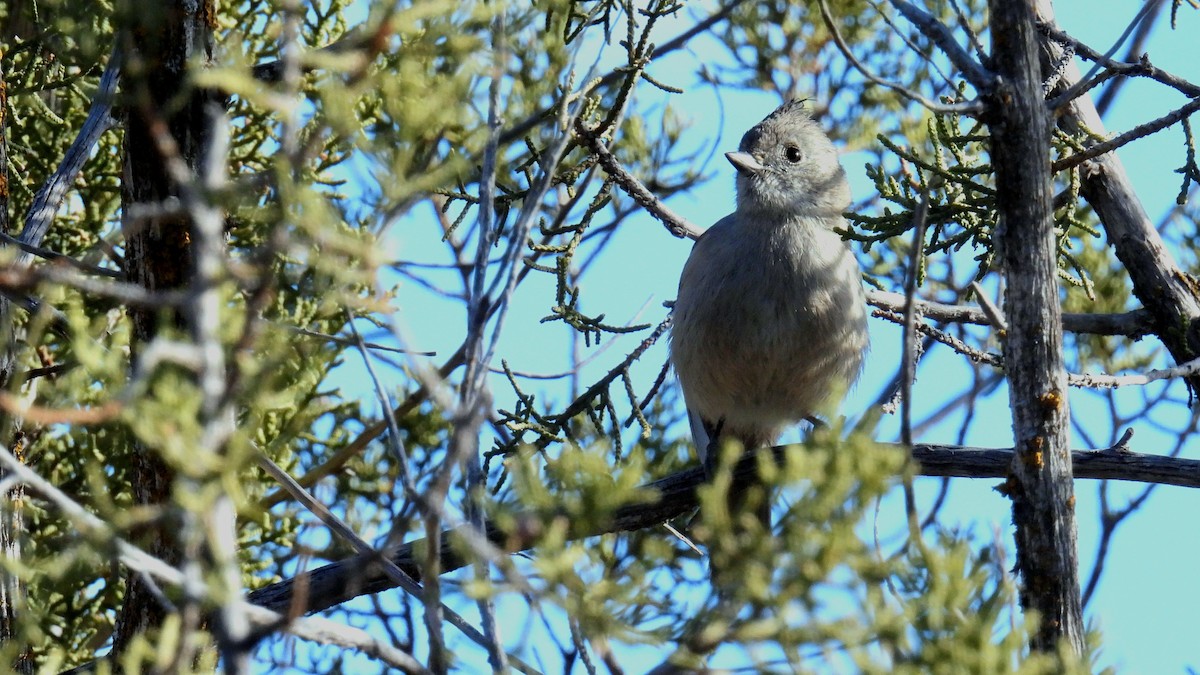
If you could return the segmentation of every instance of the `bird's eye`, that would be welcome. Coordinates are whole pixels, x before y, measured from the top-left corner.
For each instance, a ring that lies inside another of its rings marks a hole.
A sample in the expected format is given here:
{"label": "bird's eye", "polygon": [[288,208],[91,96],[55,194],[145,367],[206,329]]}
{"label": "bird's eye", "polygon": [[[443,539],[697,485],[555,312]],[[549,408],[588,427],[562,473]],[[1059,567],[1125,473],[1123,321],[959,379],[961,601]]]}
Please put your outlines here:
{"label": "bird's eye", "polygon": [[800,161],[802,157],[802,153],[798,147],[794,145],[787,145],[784,153],[786,158],[789,162],[796,163]]}

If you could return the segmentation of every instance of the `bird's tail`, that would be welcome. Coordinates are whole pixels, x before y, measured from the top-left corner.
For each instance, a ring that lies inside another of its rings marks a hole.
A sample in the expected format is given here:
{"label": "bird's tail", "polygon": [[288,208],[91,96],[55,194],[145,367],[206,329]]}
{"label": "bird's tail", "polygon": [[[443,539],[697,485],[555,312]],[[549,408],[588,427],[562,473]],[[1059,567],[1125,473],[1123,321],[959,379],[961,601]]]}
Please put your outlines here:
{"label": "bird's tail", "polygon": [[[733,531],[726,533],[713,533],[713,537],[720,537],[724,534],[732,535],[726,539],[733,544],[734,549],[740,548],[736,542],[746,534],[744,517],[749,513],[756,519],[763,533],[771,533],[771,504],[770,491],[759,477],[756,462],[749,472],[736,470],[744,455],[723,456],[720,445],[722,422],[709,423],[693,412],[689,410],[689,420],[693,437],[709,482],[714,481],[722,469],[733,473],[726,498],[726,504]],[[714,583],[721,587],[737,583],[740,576],[736,561],[741,558],[733,549],[730,556],[709,556],[710,570]],[[717,557],[728,558],[729,563],[717,563]]]}

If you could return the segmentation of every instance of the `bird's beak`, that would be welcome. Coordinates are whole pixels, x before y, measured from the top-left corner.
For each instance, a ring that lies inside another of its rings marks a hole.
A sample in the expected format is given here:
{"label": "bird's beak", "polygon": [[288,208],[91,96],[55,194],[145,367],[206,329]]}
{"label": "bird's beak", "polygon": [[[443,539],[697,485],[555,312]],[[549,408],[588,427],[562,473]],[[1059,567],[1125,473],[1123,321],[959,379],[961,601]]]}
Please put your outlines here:
{"label": "bird's beak", "polygon": [[741,175],[755,175],[763,171],[765,168],[754,156],[748,153],[747,152],[729,152],[724,155],[728,160],[738,171]]}

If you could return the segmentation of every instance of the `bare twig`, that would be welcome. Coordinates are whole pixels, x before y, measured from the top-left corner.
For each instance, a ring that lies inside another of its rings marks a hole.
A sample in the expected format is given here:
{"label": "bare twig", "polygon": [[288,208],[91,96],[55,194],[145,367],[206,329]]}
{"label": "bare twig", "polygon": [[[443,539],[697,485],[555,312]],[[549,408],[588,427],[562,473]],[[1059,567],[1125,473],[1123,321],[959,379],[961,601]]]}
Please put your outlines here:
{"label": "bare twig", "polygon": [[1104,66],[1104,62],[1111,62],[1111,58],[1129,36],[1149,14],[1162,4],[1162,0],[1148,0],[1140,9],[1108,51],[1099,58],[1085,76],[1065,89],[1048,104],[1052,111],[1093,87],[1093,76]]}
{"label": "bare twig", "polygon": [[600,137],[586,127],[581,118],[576,118],[575,129],[577,136],[595,157],[600,165],[626,193],[653,216],[665,225],[670,233],[677,237],[695,239],[699,237],[702,230],[668,208],[642,183],[621,166]]}
{"label": "bare twig", "polygon": [[432,675],[432,671],[428,670],[412,655],[399,649],[388,641],[376,638],[366,631],[320,617],[292,617],[282,616],[251,604],[240,602],[248,619],[260,633],[282,630],[304,639],[319,643],[352,648],[402,672],[414,675]]}
{"label": "bare twig", "polygon": [[[305,328],[277,322],[272,324],[297,334],[324,340],[347,346],[356,346],[360,343],[352,339],[320,332]],[[367,341],[361,341],[362,346],[374,350],[403,354],[411,354],[417,356],[430,357],[437,356],[436,352],[421,351],[417,352],[400,348]]]}
{"label": "bare twig", "polygon": [[19,238],[0,232],[0,241],[18,248],[24,252],[51,262],[69,265],[83,272],[100,276],[115,278],[121,277],[122,273],[118,270],[109,269],[92,265],[72,257],[34,245],[22,242]]}
{"label": "bare twig", "polygon": [[139,285],[120,281],[98,279],[62,265],[41,265],[36,267],[22,266],[10,266],[0,269],[0,289],[7,294],[32,291],[36,285],[43,282],[74,288],[84,293],[110,299],[128,305],[153,308],[179,306],[186,302],[188,297],[186,292],[177,290],[166,290],[150,291]]}
{"label": "bare twig", "polygon": [[[1195,357],[1195,329],[1191,327],[1200,317],[1200,296],[1190,278],[1173,258],[1159,233],[1146,213],[1121,161],[1115,153],[1094,154],[1098,151],[1090,148],[1086,152],[1090,160],[1079,173],[1080,192],[1094,209],[1106,232],[1107,238],[1117,257],[1129,273],[1135,295],[1152,317],[1151,328],[1179,364]],[[1105,135],[1104,124],[1088,96],[1070,101],[1057,117],[1057,125],[1069,135],[1085,137],[1085,146]],[[1039,0],[1037,4],[1038,19],[1043,25],[1054,26],[1053,6],[1049,0]],[[1062,48],[1055,41],[1043,40],[1042,49],[1043,60],[1054,61]],[[1060,87],[1067,87],[1083,78],[1073,63],[1068,66]],[[1200,378],[1188,378],[1188,389],[1194,392],[1200,385]],[[1200,102],[1198,98],[1190,102],[1193,108]],[[1064,159],[1073,162],[1078,154]]]}
{"label": "bare twig", "polygon": [[1,391],[0,396],[0,410],[31,422],[42,425],[62,424],[81,425],[99,424],[113,420],[121,413],[123,407],[119,402],[110,401],[95,407],[49,408],[34,405],[6,391]]}
{"label": "bare twig", "polygon": [[[748,0],[733,0],[723,3],[718,10],[674,38],[656,47],[648,57],[652,61],[685,47],[696,36],[707,31],[727,18]],[[510,143],[523,137],[538,125],[548,120],[554,111],[552,106],[533,114],[524,120],[512,126],[501,135],[500,140],[501,144]],[[627,68],[619,67],[607,73],[596,82],[596,86],[608,86],[628,76]]]}
{"label": "bare twig", "polygon": [[[919,355],[916,326],[918,319],[915,303],[916,293],[924,260],[925,231],[927,223],[931,185],[925,185],[922,191],[921,199],[913,215],[913,236],[908,267],[905,274],[905,301],[902,332],[903,350],[899,376],[901,396],[901,442],[905,447],[913,444],[911,420],[912,404],[912,392]],[[906,518],[909,532],[907,544],[916,547],[924,557],[926,553],[919,523],[915,494],[911,477],[906,474],[903,480]]]}
{"label": "bare twig", "polygon": [[992,302],[990,298],[978,282],[972,280],[970,287],[975,293],[980,303],[981,308],[993,327],[1002,332],[1007,331],[1007,322],[1004,317],[1002,310]]}
{"label": "bare twig", "polygon": [[1070,374],[1069,383],[1073,386],[1095,388],[1115,388],[1123,386],[1143,386],[1154,382],[1168,379],[1187,378],[1200,373],[1200,358],[1169,368],[1152,370],[1140,375],[1122,375],[1118,376],[1098,374]]}
{"label": "bare twig", "polygon": [[989,93],[995,86],[996,76],[983,67],[971,54],[958,43],[949,28],[923,10],[903,0],[891,0],[891,4],[923,34],[935,43],[955,65],[966,79],[981,93]]}
{"label": "bare twig", "polygon": [[1154,120],[1137,126],[1108,140],[1091,145],[1084,150],[1059,159],[1052,164],[1052,171],[1057,172],[1072,168],[1094,158],[1104,155],[1133,141],[1165,129],[1188,117],[1200,109],[1200,96],[1173,111]]}
{"label": "bare twig", "polygon": [[[1139,23],[1122,60],[1132,62],[1146,56],[1144,48],[1152,33],[1157,19],[1168,3],[1164,2],[1155,2],[1152,12]],[[1100,93],[1096,100],[1097,110],[1103,115],[1112,103],[1121,89],[1129,80],[1125,78],[1115,78]]]}
{"label": "bare twig", "polygon": [[[396,564],[394,556],[390,559],[356,534],[352,529],[288,475],[282,468],[260,453],[259,465],[280,483],[289,494],[313,513],[337,535],[353,547],[364,564],[369,564],[374,574],[378,574],[387,579],[387,588],[399,587],[420,601],[424,596],[423,588],[416,580],[422,578],[420,567],[403,567]],[[487,649],[489,640],[455,611],[443,605],[440,609],[446,620],[460,630],[473,641]],[[506,658],[514,668],[524,673],[537,673],[538,671],[509,653]],[[291,607],[293,597],[289,596],[289,601],[278,607],[276,611],[307,613],[307,609]],[[450,571],[443,564],[440,572]]]}
{"label": "bare twig", "polygon": [[1055,41],[1074,50],[1078,56],[1103,65],[1106,69],[1121,75],[1146,77],[1157,81],[1175,89],[1189,98],[1200,96],[1200,86],[1176,75],[1158,68],[1152,64],[1147,56],[1143,55],[1138,61],[1133,63],[1116,61],[1092,49],[1087,45],[1053,25],[1039,20],[1039,30]]}
{"label": "bare twig", "polygon": [[[902,335],[903,350],[899,376],[901,395],[901,442],[908,447],[913,443],[911,425],[912,392],[918,356],[916,325],[918,321],[918,311],[916,305],[916,291],[923,263],[925,230],[929,204],[929,186],[922,191],[921,200],[913,214],[913,235],[908,268],[905,274],[905,300],[903,312]],[[906,485],[906,503],[909,508],[910,521],[915,523],[915,514],[911,491],[911,486]]]}
{"label": "bare twig", "polygon": [[[1064,329],[1074,333],[1105,335],[1121,335],[1137,338],[1151,333],[1151,318],[1148,311],[1140,309],[1120,314],[1094,314],[1064,313],[1063,318]],[[981,308],[963,305],[955,305],[915,299],[915,305],[922,316],[941,321],[993,326],[992,321]],[[899,313],[903,311],[905,299],[902,294],[887,291],[869,290],[867,294],[868,303],[881,309]]]}
{"label": "bare twig", "polygon": [[[351,442],[341,448],[324,462],[310,470],[298,480],[296,484],[310,488],[323,478],[339,470],[348,461],[359,454],[372,442],[388,430],[387,419],[381,419],[365,429]],[[431,389],[428,382],[423,381],[421,386],[396,406],[393,412],[396,418],[402,418],[409,414],[429,398]],[[430,369],[427,380],[436,384],[442,381],[463,364],[464,349],[460,347],[439,369]],[[267,509],[287,499],[289,495],[286,491],[281,489],[264,497],[259,503],[260,508]],[[418,374],[423,373],[425,369],[416,369]]]}
{"label": "bare twig", "polygon": [[[1003,366],[1002,358],[994,354],[973,348],[960,339],[946,332],[928,324],[921,322],[914,325],[916,331],[949,347],[958,353],[966,356],[976,363],[987,364],[999,368]],[[890,310],[874,310],[872,316],[884,319],[899,325],[904,325],[904,314]]]}
{"label": "bare twig", "polygon": [[895,82],[883,79],[872,72],[854,56],[853,52],[845,42],[831,14],[826,0],[819,0],[819,7],[826,26],[833,38],[836,45],[848,62],[866,78],[872,82],[888,88],[916,102],[931,111],[941,113],[955,113],[971,115],[977,114],[984,109],[980,101],[974,101],[958,104],[946,104],[928,99],[918,92],[907,88]]}

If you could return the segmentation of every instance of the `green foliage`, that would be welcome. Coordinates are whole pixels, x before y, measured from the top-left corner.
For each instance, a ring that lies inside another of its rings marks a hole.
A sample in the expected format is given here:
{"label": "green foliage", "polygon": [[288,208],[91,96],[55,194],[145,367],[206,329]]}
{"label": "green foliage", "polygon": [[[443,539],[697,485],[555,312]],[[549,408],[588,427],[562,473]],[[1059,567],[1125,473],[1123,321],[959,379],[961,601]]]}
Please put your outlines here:
{"label": "green foliage", "polygon": [[[925,271],[924,260],[930,256],[950,254],[966,248],[976,262],[975,279],[982,279],[993,267],[994,248],[991,236],[997,225],[992,169],[988,156],[988,138],[985,126],[956,112],[930,113],[924,135],[907,137],[906,142],[922,141],[919,145],[901,146],[883,134],[877,139],[893,156],[866,168],[882,201],[899,206],[898,212],[885,205],[882,215],[849,214],[851,229],[845,236],[862,243],[868,253],[876,242],[895,242],[910,239],[922,201],[927,200],[921,270]],[[1061,280],[1081,288],[1089,300],[1097,300],[1091,275],[1112,259],[1097,259],[1098,249],[1088,242],[1100,235],[1088,213],[1079,211],[1078,168],[1063,173],[1065,191],[1056,216]],[[878,269],[891,278],[886,281],[876,278],[876,285],[902,286],[902,257]],[[1064,151],[1080,150],[1078,141],[1059,133],[1057,140]],[[959,85],[958,97],[942,99],[945,104],[964,104],[965,85]],[[881,253],[883,263],[897,247],[890,247]],[[1092,256],[1080,256],[1079,249],[1092,252]]]}
{"label": "green foliage", "polygon": [[[691,521],[691,534],[709,550],[711,565],[728,572],[732,582],[706,596],[698,577],[706,576],[706,561],[683,558],[689,548],[659,529],[572,540],[571,532],[601,530],[619,507],[642,503],[648,496],[638,489],[654,460],[640,449],[611,469],[603,447],[565,447],[559,455],[541,460],[527,452],[511,459],[513,497],[524,517],[537,512],[544,532],[529,564],[520,566],[540,598],[561,606],[574,622],[573,630],[594,644],[680,644],[671,661],[687,669],[703,665],[692,647],[723,644],[710,664],[742,663],[762,673],[788,665],[806,670],[854,670],[858,672],[1079,673],[1092,671],[1067,650],[1055,655],[1031,655],[1025,650],[1031,621],[1018,619],[1013,582],[1007,573],[1003,547],[942,529],[887,554],[867,533],[879,528],[877,500],[894,498],[905,471],[905,456],[860,437],[840,438],[840,430],[827,428],[801,446],[792,446],[779,466],[764,457],[759,469],[767,484],[783,492],[788,508],[776,511],[774,531],[765,533],[751,513],[729,514],[727,507],[728,473],[701,489],[701,510]],[[496,505],[495,522],[519,528],[514,512]],[[492,593],[512,592],[502,585]]]}
{"label": "green foliage", "polygon": [[[36,191],[55,170],[88,113],[104,65],[111,36],[111,2],[78,3],[67,0],[51,0],[32,3],[6,3],[0,10],[0,24],[5,30],[0,48],[8,100],[6,139],[8,145],[10,218],[18,224],[32,202]],[[119,153],[112,150],[119,141],[118,133],[109,131],[102,140],[103,149],[93,154],[76,180],[74,196],[60,212],[44,243],[48,248],[76,258],[94,251],[105,230],[97,231],[96,224],[114,217],[119,201]]]}
{"label": "green foliage", "polygon": [[[265,513],[254,503],[272,488],[261,480],[245,481],[258,451],[292,468],[315,466],[366,424],[360,404],[343,398],[331,377],[347,346],[318,337],[342,331],[351,315],[377,307],[373,277],[379,262],[370,223],[343,211],[339,171],[349,155],[345,137],[327,131],[361,128],[367,116],[399,131],[421,128],[371,111],[402,103],[371,83],[373,71],[356,75],[325,60],[321,76],[306,77],[296,92],[281,83],[269,97],[246,76],[246,59],[196,76],[196,86],[220,86],[235,96],[229,109],[231,185],[218,196],[230,213],[228,246],[234,260],[233,279],[222,287],[225,318],[219,338],[237,373],[230,395],[238,406],[238,430],[222,448],[207,448],[201,440],[200,395],[188,370],[165,364],[129,378],[133,366],[128,319],[103,296],[47,284],[37,289],[39,296],[62,312],[71,330],[61,337],[35,317],[28,323],[23,367],[63,366],[55,377],[40,377],[22,395],[55,418],[59,410],[95,411],[96,423],[44,423],[25,421],[29,467],[130,537],[138,525],[164,516],[156,510],[132,509],[132,465],[137,446],[150,448],[176,469],[179,481],[198,481],[199,490],[178,488],[176,508],[199,514],[209,512],[218,498],[232,497],[247,519],[240,544],[247,585],[256,586],[281,577],[301,524],[294,504]],[[34,14],[0,15],[9,43],[1,49],[9,97],[8,140],[12,214],[23,214],[83,122],[113,37],[111,4],[38,2]],[[102,651],[122,599],[122,573],[114,564],[111,543],[86,540],[58,511],[26,499],[21,509],[27,531],[38,534],[25,541],[18,573],[29,583],[29,604],[22,612],[27,638],[42,666],[81,664]],[[121,134],[105,133],[43,243],[46,248],[103,265],[120,253],[118,218]],[[252,2],[222,9],[220,45],[235,45],[256,59],[276,51],[284,14],[276,3]],[[348,502],[356,492],[374,497],[390,471],[374,452],[350,458],[339,475]],[[299,28],[308,44],[325,45],[345,34],[344,2],[330,0],[309,11]],[[169,638],[206,641],[184,626],[166,626],[160,643],[143,641],[127,655],[126,665],[172,656]],[[298,163],[279,156],[288,117],[307,99],[322,115],[310,117],[296,132],[305,144]],[[420,149],[407,149],[375,134],[391,165],[414,160]],[[210,655],[195,667],[211,670]],[[461,43],[443,57],[469,49]]]}
{"label": "green foliage", "polygon": [[914,214],[923,200],[928,200],[924,256],[957,251],[966,246],[977,252],[978,278],[988,271],[991,261],[991,233],[995,226],[994,188],[989,185],[991,168],[985,158],[987,137],[981,133],[982,125],[952,113],[928,117],[925,133],[919,137],[927,148],[921,153],[910,147],[900,147],[882,134],[879,139],[899,160],[899,171],[894,174],[887,173],[881,165],[868,166],[867,172],[883,200],[899,206],[902,210],[895,213],[887,206],[879,216],[851,214],[851,226],[862,231],[846,233],[852,238],[864,242],[864,249],[870,251],[874,242],[899,240],[915,226]]}
{"label": "green foliage", "polygon": [[[1071,655],[1028,655],[1029,619],[1018,621],[1001,546],[935,528],[886,552],[871,533],[879,500],[894,500],[907,471],[903,456],[835,428],[821,432],[761,473],[783,500],[773,532],[727,507],[725,476],[702,488],[700,514],[673,525],[695,539],[718,569],[735,570],[737,587],[713,589],[706,560],[661,529],[581,537],[606,528],[617,511],[653,498],[641,486],[694,464],[679,399],[661,364],[667,312],[623,325],[624,306],[602,305],[584,279],[641,207],[629,198],[577,137],[553,156],[570,110],[661,199],[702,187],[707,149],[690,143],[689,119],[669,95],[680,83],[654,59],[689,10],[668,1],[418,2],[398,5],[250,0],[219,6],[217,64],[192,70],[187,85],[228,94],[228,183],[202,195],[224,211],[229,259],[220,279],[220,335],[236,429],[218,448],[206,443],[205,396],[188,359],[147,363],[119,299],[78,284],[41,283],[30,291],[59,313],[19,318],[21,371],[41,376],[11,383],[10,393],[32,406],[7,447],[21,446],[30,467],[131,541],[147,523],[204,520],[227,498],[237,507],[240,585],[255,590],[352,553],[257,465],[262,457],[279,464],[368,542],[425,537],[427,522],[449,526],[482,507],[498,527],[514,533],[535,518],[542,528],[537,546],[512,564],[529,586],[486,575],[447,578],[440,590],[449,605],[486,597],[550,623],[545,643],[570,635],[563,661],[619,646],[654,646],[657,656],[694,668],[715,648],[714,662],[745,668],[915,672],[1083,672]],[[700,67],[719,93],[736,88],[812,97],[815,115],[847,147],[872,149],[869,171],[881,200],[862,204],[846,236],[860,243],[877,284],[897,288],[908,260],[913,213],[927,194],[930,208],[920,264],[926,289],[953,291],[991,266],[995,197],[983,128],[959,114],[928,114],[890,89],[869,85],[841,55],[814,2],[743,2],[719,28],[681,51],[727,50]],[[115,36],[113,4],[44,0],[19,17],[0,6],[1,57],[9,95],[10,210],[20,219],[80,128]],[[105,653],[125,592],[112,537],[86,533],[43,500],[27,495],[18,505],[28,534],[20,560],[5,563],[29,587],[20,636],[46,670],[80,664]],[[409,355],[393,317],[423,289],[443,299],[489,335],[516,299],[503,294],[511,259],[515,282],[542,290],[519,298],[562,332],[539,348],[573,350],[569,382],[553,394],[498,356],[497,401],[483,416],[498,429],[477,457],[460,455],[470,416],[464,408],[459,343],[435,345],[443,377]],[[119,209],[122,135],[119,128],[104,134],[42,245],[120,275],[123,251]],[[1059,243],[1065,306],[1069,311],[1121,311],[1131,303],[1125,276],[1096,238],[1094,217],[1078,208],[1079,169],[1060,175]],[[869,2],[841,3],[838,29],[874,73],[931,97],[961,104],[971,93],[924,63],[933,46],[910,45]],[[212,670],[211,633],[173,612],[165,626],[135,642],[116,669]],[[328,612],[386,628],[392,642],[409,650],[421,642],[420,601],[395,594]],[[131,488],[143,450],[163,459],[175,470],[174,501],[159,508],[136,507]],[[1098,337],[1078,340],[1079,367],[1142,367],[1153,357]],[[390,345],[366,350],[382,377],[386,402],[362,374],[352,326]],[[292,75],[263,81],[252,65],[293,55],[282,47],[294,32],[299,45]],[[187,346],[192,336],[164,322],[158,346]],[[399,409],[398,438],[388,439],[379,415],[383,405]],[[484,157],[495,157],[495,198],[484,205]],[[212,588],[232,591],[207,560],[202,579]],[[438,519],[404,484],[440,499]],[[964,251],[976,267],[964,276],[949,262]],[[488,128],[492,78],[501,126]],[[1065,157],[1081,142],[1059,135],[1054,150]],[[475,306],[468,299],[476,274],[488,281]],[[514,238],[522,211],[532,213],[528,237]],[[339,652],[312,671],[337,671],[346,657]],[[537,632],[529,628],[514,639],[536,652]],[[480,206],[494,210],[491,231],[481,232]],[[627,349],[603,352],[614,339],[633,334]],[[459,480],[479,461],[482,484]],[[933,3],[939,16],[951,18],[951,3]],[[957,3],[977,17],[983,2]]]}

